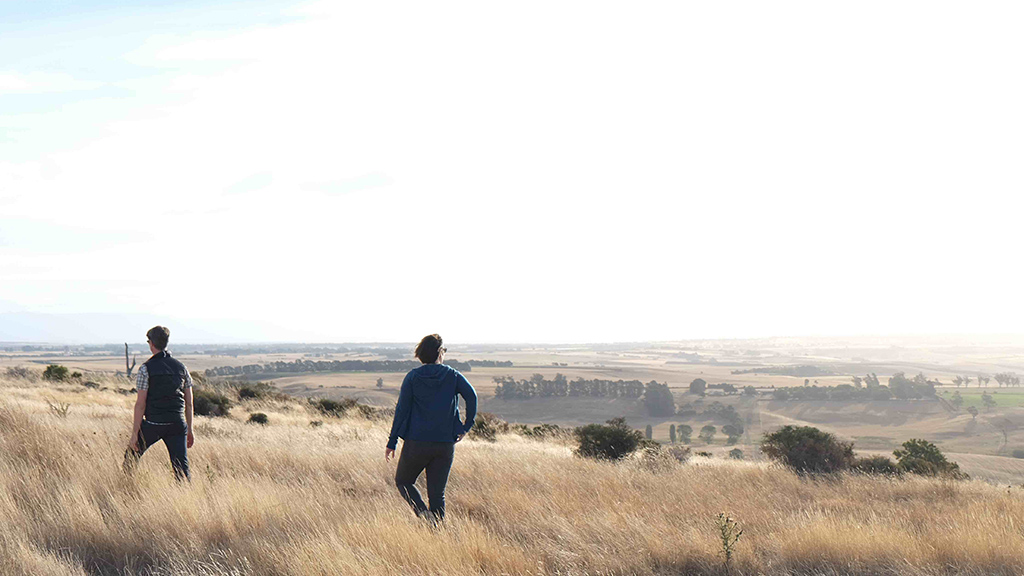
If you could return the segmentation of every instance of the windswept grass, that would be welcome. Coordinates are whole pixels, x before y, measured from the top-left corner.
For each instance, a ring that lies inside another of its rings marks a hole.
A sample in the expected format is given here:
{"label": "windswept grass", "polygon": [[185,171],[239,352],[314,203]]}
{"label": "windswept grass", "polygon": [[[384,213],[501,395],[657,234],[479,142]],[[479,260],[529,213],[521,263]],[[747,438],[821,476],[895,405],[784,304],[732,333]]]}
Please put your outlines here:
{"label": "windswept grass", "polygon": [[[134,399],[111,391],[0,383],[5,398],[0,409],[0,575],[126,574],[226,575],[421,574],[726,574],[717,514],[726,512],[744,530],[732,556],[730,574],[807,574],[1013,575],[1024,573],[1024,489],[916,478],[894,481],[858,476],[816,482],[768,465],[695,458],[686,466],[633,459],[612,465],[573,457],[568,445],[500,435],[496,443],[466,441],[458,447],[449,493],[449,524],[437,531],[415,519],[393,487],[394,464],[383,461],[387,423],[359,417],[324,418],[304,403],[286,401],[240,404],[228,418],[197,418],[197,444],[190,454],[194,481],[185,486],[174,483],[165,451],[159,444],[146,454],[135,478],[126,478],[119,471]],[[72,403],[66,419],[53,415],[46,399]],[[255,408],[270,415],[267,427],[244,424]]]}

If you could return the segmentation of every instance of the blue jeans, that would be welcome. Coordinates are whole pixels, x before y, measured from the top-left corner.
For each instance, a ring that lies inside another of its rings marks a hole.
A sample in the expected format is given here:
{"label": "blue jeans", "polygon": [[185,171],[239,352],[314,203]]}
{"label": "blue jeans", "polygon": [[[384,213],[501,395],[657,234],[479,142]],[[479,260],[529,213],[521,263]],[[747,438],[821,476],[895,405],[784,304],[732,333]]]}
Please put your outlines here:
{"label": "blue jeans", "polygon": [[174,475],[177,480],[190,479],[189,464],[187,454],[187,430],[185,421],[166,423],[154,423],[143,420],[139,433],[137,452],[129,449],[125,451],[124,467],[125,473],[131,473],[142,455],[147,449],[158,441],[163,440],[169,454]]}

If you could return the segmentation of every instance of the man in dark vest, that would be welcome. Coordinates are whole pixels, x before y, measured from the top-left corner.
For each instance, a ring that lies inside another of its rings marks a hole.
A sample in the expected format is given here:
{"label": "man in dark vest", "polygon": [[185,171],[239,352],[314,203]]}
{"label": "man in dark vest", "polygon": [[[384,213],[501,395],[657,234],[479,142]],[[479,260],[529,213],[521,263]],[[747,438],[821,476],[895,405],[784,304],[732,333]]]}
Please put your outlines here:
{"label": "man in dark vest", "polygon": [[158,441],[163,440],[168,450],[176,480],[190,479],[187,451],[194,444],[192,379],[186,367],[180,362],[172,358],[166,350],[169,338],[169,328],[157,326],[147,332],[148,343],[153,356],[140,367],[136,380],[137,398],[134,410],[133,429],[128,449],[125,454],[124,470],[131,473],[144,451]]}

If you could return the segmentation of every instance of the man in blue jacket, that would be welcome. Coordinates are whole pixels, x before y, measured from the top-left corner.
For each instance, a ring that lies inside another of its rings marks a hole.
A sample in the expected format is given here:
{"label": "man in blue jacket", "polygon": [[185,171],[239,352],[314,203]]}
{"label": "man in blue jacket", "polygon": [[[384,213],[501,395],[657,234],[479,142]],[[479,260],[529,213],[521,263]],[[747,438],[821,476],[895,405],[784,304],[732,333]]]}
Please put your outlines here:
{"label": "man in blue jacket", "polygon": [[[456,370],[443,364],[444,349],[442,338],[436,333],[423,338],[414,352],[423,365],[409,372],[403,381],[385,454],[388,461],[393,458],[399,436],[404,440],[396,471],[395,482],[400,492],[419,517],[429,512],[433,521],[443,520],[445,513],[445,491],[454,455],[454,444],[460,441],[471,428],[475,419],[477,407],[477,394],[466,378]],[[415,485],[417,478],[425,468],[430,507],[428,509]],[[458,395],[465,400],[467,413],[465,423],[460,419]]]}

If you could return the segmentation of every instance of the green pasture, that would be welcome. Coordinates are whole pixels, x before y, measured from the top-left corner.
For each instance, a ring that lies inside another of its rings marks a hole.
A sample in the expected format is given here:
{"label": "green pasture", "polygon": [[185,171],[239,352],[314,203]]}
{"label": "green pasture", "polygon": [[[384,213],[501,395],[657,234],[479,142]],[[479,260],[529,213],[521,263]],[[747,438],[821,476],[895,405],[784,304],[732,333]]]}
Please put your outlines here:
{"label": "green pasture", "polygon": [[[982,400],[982,394],[986,392],[990,394],[998,407],[1024,407],[1024,389],[1018,388],[982,388],[980,389],[959,389],[960,394],[964,400],[963,408],[974,406],[981,410],[985,409]],[[944,389],[938,391],[939,395],[947,400],[951,400],[956,390]]]}

